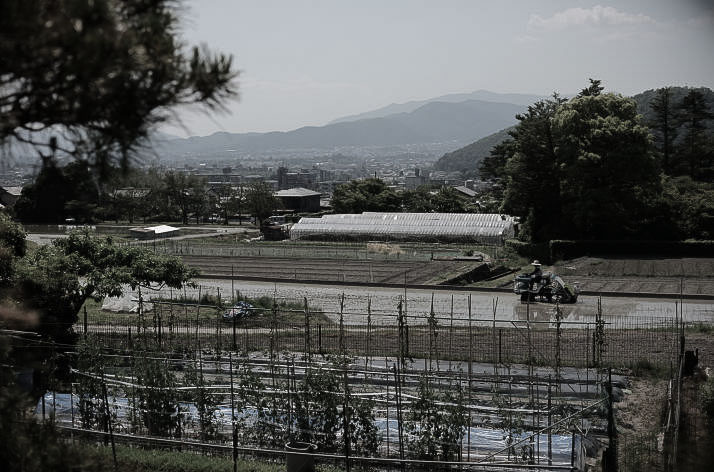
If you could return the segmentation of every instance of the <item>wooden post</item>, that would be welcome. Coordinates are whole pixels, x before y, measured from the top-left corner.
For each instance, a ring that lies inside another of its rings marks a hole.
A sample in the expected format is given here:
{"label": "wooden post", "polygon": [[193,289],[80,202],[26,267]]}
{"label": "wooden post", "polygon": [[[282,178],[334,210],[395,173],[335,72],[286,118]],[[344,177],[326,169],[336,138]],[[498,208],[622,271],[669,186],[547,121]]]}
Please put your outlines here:
{"label": "wooden post", "polygon": [[[402,461],[404,460],[403,428],[402,414],[402,410],[401,381],[397,365],[393,366],[395,381],[396,403],[397,410],[398,432],[399,456]],[[403,461],[401,464],[402,468],[404,467]]]}
{"label": "wooden post", "polygon": [[344,337],[344,320],[343,316],[344,304],[344,291],[340,298],[340,303],[339,326],[339,349],[340,355],[344,358],[346,354],[345,350]]}
{"label": "wooden post", "polygon": [[349,412],[349,389],[347,371],[347,367],[343,366],[344,397],[343,410],[343,431],[344,443],[345,465],[346,472],[350,472],[350,455],[351,451],[349,421],[350,423]]}
{"label": "wooden post", "polygon": [[551,466],[552,464],[552,432],[551,428],[552,420],[552,388],[551,377],[549,374],[548,383],[548,394],[547,405],[548,411],[547,422],[548,428],[547,441],[548,445],[547,449],[548,459],[548,465]]}
{"label": "wooden post", "polygon": [[83,326],[84,334],[85,338],[87,337],[88,327],[88,318],[86,304],[84,307],[83,313],[84,311]]}
{"label": "wooden post", "polygon": [[108,397],[105,378],[104,377],[104,371],[103,367],[101,371],[102,385],[102,391],[104,399],[104,406],[105,420],[107,431],[108,431],[111,443],[113,459],[114,467],[115,472],[118,472],[118,466],[117,461],[115,444],[108,403]]}
{"label": "wooden post", "polygon": [[[387,388],[386,405],[386,436],[387,442],[386,446],[387,456],[388,458],[390,453],[389,432],[389,386],[387,383],[386,390]],[[385,357],[385,369],[388,369],[387,363]]]}
{"label": "wooden post", "polygon": [[162,348],[162,324],[161,311],[156,309],[157,305],[154,305],[154,311],[157,315],[158,330],[157,333],[159,350],[163,349]]}
{"label": "wooden post", "polygon": [[229,352],[229,360],[230,382],[231,410],[232,439],[232,450],[233,468],[233,472],[237,472],[237,437],[236,418],[235,414],[234,391],[233,375],[232,352]]}
{"label": "wooden post", "polygon": [[503,363],[502,356],[502,329],[503,328],[499,328],[498,345],[498,363],[501,364]]}
{"label": "wooden post", "polygon": [[196,305],[196,319],[195,336],[196,344],[198,344],[199,336],[199,318],[200,314],[201,292],[202,288],[199,284],[199,290],[198,297]]}
{"label": "wooden post", "polygon": [[367,304],[367,338],[366,342],[365,365],[365,371],[364,378],[366,384],[367,378],[367,371],[369,370],[371,354],[371,296],[368,295]]}
{"label": "wooden post", "polygon": [[232,349],[233,351],[237,351],[236,329],[237,317],[235,311],[234,306],[232,306],[229,312],[232,316],[231,320],[232,324]]}
{"label": "wooden post", "polygon": [[310,330],[310,315],[308,306],[307,297],[304,297],[304,308],[305,328],[305,332],[304,336],[305,342],[305,352],[307,356],[308,362],[309,364],[311,361],[311,353]]}
{"label": "wooden post", "polygon": [[[469,407],[472,403],[472,375],[473,353],[472,318],[472,299],[470,293],[468,296],[468,333],[469,337],[468,360],[468,397]],[[471,451],[471,409],[469,408],[467,428],[468,426],[467,435],[467,462],[471,461],[470,455]]]}
{"label": "wooden post", "polygon": [[[449,345],[448,349],[449,363],[449,372],[452,368],[452,361],[453,349],[452,351],[453,343],[453,329],[454,301],[454,297],[452,293],[451,298],[450,314],[449,337]],[[432,257],[433,259],[433,252]]]}
{"label": "wooden post", "polygon": [[433,369],[434,348],[435,349],[434,343],[435,327],[434,298],[434,293],[432,292],[431,296],[431,300],[430,311],[428,320],[429,336],[429,365],[428,369],[430,373]]}

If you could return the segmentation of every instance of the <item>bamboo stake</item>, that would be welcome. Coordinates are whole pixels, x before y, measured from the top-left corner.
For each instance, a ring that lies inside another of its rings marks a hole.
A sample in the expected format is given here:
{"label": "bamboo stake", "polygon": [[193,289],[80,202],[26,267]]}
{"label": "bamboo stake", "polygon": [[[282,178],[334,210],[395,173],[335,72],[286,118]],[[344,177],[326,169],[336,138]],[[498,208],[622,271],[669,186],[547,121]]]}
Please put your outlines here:
{"label": "bamboo stake", "polygon": [[371,362],[371,331],[372,327],[371,325],[372,321],[371,316],[371,297],[372,296],[368,295],[367,302],[367,335],[366,344],[365,367],[365,375],[364,379],[366,384],[367,376],[367,371],[369,366]]}
{"label": "bamboo stake", "polygon": [[350,441],[349,396],[349,389],[347,371],[345,366],[343,372],[344,392],[343,415],[343,429],[344,443],[345,465],[346,472],[350,472],[350,459],[351,447]]}
{"label": "bamboo stake", "polygon": [[453,353],[452,355],[453,341],[453,329],[454,307],[454,297],[452,293],[451,298],[450,312],[449,343],[449,371],[453,370],[452,369],[452,359]]}
{"label": "bamboo stake", "polygon": [[[473,356],[473,345],[472,322],[472,299],[470,293],[468,296],[468,331],[469,335],[468,380],[468,400],[469,406],[471,406],[472,400],[472,378]],[[471,458],[471,425],[472,423],[471,410],[469,407],[468,414],[467,447],[467,461],[470,462]]]}
{"label": "bamboo stake", "polygon": [[[118,466],[116,454],[116,450],[111,419],[108,402],[108,396],[104,374],[104,368],[101,369],[102,391],[104,399],[105,420],[111,443],[113,459],[114,468],[115,472],[118,472]],[[44,394],[43,397],[44,400]]]}
{"label": "bamboo stake", "polygon": [[232,439],[232,450],[233,468],[233,472],[237,472],[237,429],[235,411],[234,392],[233,371],[232,356],[232,352],[229,352],[229,360],[230,382],[231,410]]}
{"label": "bamboo stake", "polygon": [[304,297],[304,306],[305,328],[305,352],[307,356],[308,363],[311,362],[311,353],[310,330],[310,315],[308,307],[307,297]]}

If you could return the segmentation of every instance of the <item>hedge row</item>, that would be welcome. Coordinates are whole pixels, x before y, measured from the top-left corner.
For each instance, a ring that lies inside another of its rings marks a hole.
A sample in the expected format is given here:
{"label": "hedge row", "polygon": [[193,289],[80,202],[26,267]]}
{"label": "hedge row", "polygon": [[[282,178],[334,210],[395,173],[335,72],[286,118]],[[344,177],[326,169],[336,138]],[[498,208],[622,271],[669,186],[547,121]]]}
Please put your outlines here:
{"label": "hedge row", "polygon": [[570,259],[583,256],[649,256],[672,257],[714,257],[714,240],[682,241],[602,240],[552,240],[547,243],[530,243],[514,240],[507,240],[506,245],[516,251],[519,255],[549,263],[559,260]]}
{"label": "hedge row", "polygon": [[529,243],[517,240],[511,239],[505,242],[506,247],[511,249],[521,256],[531,259],[538,259],[539,261],[548,263],[550,260],[550,252],[548,243]]}
{"label": "hedge row", "polygon": [[621,255],[675,257],[714,257],[714,240],[683,241],[609,240],[590,241],[552,240],[549,244],[550,261],[566,259],[589,255],[607,256],[612,255]]}

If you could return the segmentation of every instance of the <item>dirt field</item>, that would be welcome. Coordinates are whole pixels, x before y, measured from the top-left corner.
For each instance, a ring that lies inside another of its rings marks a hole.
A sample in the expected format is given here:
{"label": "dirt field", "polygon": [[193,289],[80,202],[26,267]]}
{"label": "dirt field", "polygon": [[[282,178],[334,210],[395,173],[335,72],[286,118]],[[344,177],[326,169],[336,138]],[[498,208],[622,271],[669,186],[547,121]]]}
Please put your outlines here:
{"label": "dirt field", "polygon": [[183,255],[183,259],[188,265],[198,268],[203,274],[218,275],[235,275],[257,277],[269,277],[288,280],[320,280],[324,281],[394,283],[420,284],[437,283],[445,278],[471,271],[481,264],[477,262],[451,261],[413,261],[357,260],[306,258],[257,257],[245,256],[238,257],[222,256],[205,256]]}
{"label": "dirt field", "polygon": [[631,259],[582,257],[576,259],[560,262],[553,267],[554,271],[570,281],[579,283],[581,289],[595,291],[633,292],[650,293],[680,293],[680,287],[685,294],[714,294],[714,258],[673,258]]}

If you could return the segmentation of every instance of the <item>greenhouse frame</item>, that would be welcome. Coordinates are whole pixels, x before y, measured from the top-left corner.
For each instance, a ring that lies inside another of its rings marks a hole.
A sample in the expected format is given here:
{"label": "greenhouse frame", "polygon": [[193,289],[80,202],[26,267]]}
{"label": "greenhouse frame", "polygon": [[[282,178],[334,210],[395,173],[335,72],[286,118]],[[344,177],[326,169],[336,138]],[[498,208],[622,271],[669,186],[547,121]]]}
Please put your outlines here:
{"label": "greenhouse frame", "polygon": [[457,242],[477,242],[485,244],[503,244],[505,240],[515,236],[515,218],[507,215],[466,213],[405,213],[366,212],[359,214],[337,214],[325,215],[319,218],[301,218],[290,230],[290,240],[306,239],[313,240],[387,240]]}

